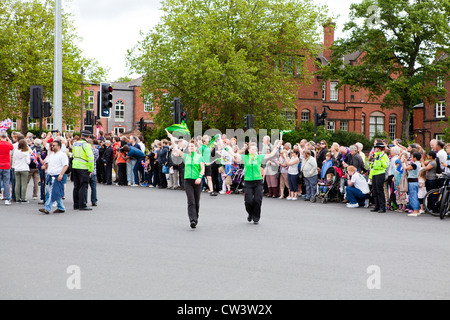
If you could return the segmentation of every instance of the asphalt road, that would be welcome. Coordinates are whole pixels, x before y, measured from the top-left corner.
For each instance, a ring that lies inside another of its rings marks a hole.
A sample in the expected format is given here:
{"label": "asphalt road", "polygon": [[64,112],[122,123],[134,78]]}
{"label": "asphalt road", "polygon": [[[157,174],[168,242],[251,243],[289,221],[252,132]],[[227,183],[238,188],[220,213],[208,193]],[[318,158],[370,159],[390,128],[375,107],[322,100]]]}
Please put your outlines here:
{"label": "asphalt road", "polygon": [[196,230],[190,230],[187,214],[185,193],[180,191],[98,185],[99,205],[91,212],[72,211],[71,186],[69,182],[66,203],[68,210],[63,214],[44,215],[38,212],[39,204],[32,200],[27,204],[0,205],[0,299],[111,299],[254,300],[261,299],[284,300],[315,299],[450,299],[450,219],[442,221],[430,216],[411,217],[397,213],[371,213],[366,209],[348,209],[341,203],[316,204],[264,198],[260,225],[247,223],[242,194],[212,197],[202,193],[199,224]]}

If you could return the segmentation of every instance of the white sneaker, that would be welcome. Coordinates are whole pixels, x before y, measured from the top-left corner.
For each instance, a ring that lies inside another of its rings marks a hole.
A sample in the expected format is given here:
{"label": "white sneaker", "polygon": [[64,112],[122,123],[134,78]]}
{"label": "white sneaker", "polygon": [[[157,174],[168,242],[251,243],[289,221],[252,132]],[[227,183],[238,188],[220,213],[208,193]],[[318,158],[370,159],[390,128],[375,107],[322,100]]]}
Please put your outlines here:
{"label": "white sneaker", "polygon": [[411,213],[406,216],[409,216],[416,217],[419,215],[416,213]]}
{"label": "white sneaker", "polygon": [[369,199],[366,199],[365,202],[364,208],[368,208],[369,206]]}
{"label": "white sneaker", "polygon": [[359,206],[359,204],[358,203],[354,204],[353,204],[348,203],[347,206],[347,208],[358,208]]}
{"label": "white sneaker", "polygon": [[10,204],[11,206],[11,201],[9,200],[5,200],[5,205],[9,206]]}
{"label": "white sneaker", "polygon": [[222,195],[226,193],[227,192],[221,191],[218,193],[222,194]]}
{"label": "white sneaker", "polygon": [[291,197],[287,197],[286,200],[292,200],[292,198]]}

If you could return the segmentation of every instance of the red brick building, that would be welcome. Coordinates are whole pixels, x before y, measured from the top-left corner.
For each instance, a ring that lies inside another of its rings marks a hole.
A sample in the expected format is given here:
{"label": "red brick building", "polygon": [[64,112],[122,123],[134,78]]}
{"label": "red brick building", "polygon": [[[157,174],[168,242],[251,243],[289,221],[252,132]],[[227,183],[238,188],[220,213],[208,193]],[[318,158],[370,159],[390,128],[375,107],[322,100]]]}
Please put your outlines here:
{"label": "red brick building", "polygon": [[[317,112],[321,114],[325,108],[328,114],[326,126],[329,131],[335,131],[339,130],[350,131],[363,134],[370,138],[374,136],[377,131],[386,132],[393,139],[401,136],[401,121],[403,112],[401,107],[397,108],[381,110],[381,105],[382,101],[369,101],[367,91],[363,90],[352,92],[350,86],[344,86],[338,90],[336,87],[339,83],[339,79],[331,81],[325,81],[319,76],[314,76],[311,80],[311,85],[300,85],[298,91],[298,104],[296,117],[298,122],[314,121],[314,108],[317,107]],[[318,55],[317,59],[320,64],[327,65],[331,59],[331,52],[330,48],[334,41],[334,35],[335,23],[330,23],[324,26],[324,49],[322,53]],[[344,57],[346,63],[353,64],[357,64],[362,56],[363,52],[355,52]],[[314,72],[319,71],[310,60],[307,64]]]}
{"label": "red brick building", "polygon": [[[415,106],[413,113],[413,134],[414,132],[416,142],[422,145],[427,145],[430,140],[433,139],[443,140],[443,132],[448,123],[448,118],[450,114],[446,107],[450,104],[450,98],[448,92],[450,92],[450,81],[443,78],[445,77],[437,77],[436,82],[436,86],[443,87],[447,90],[447,96],[440,96],[436,97],[436,101],[431,102],[429,101],[425,101]],[[448,55],[444,55],[439,58],[444,59],[449,58]]]}

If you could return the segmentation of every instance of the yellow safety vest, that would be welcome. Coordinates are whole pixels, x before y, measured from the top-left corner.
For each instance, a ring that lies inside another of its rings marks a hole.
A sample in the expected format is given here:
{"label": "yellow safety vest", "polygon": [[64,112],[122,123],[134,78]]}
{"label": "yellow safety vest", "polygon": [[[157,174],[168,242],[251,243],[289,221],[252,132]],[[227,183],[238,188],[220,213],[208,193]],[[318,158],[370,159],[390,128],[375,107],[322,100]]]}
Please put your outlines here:
{"label": "yellow safety vest", "polygon": [[87,141],[82,139],[76,142],[73,146],[72,152],[73,156],[72,169],[82,169],[87,170],[92,173],[94,169],[94,156],[91,145]]}

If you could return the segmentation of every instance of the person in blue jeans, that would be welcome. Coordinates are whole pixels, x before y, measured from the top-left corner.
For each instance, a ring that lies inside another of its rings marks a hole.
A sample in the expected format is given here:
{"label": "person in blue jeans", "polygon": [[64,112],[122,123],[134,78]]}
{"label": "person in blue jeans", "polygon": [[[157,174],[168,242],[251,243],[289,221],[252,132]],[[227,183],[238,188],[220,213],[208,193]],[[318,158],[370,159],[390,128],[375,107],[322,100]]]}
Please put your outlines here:
{"label": "person in blue jeans", "polygon": [[347,166],[347,181],[348,185],[346,188],[346,198],[348,201],[347,208],[356,208],[361,206],[368,207],[368,200],[370,191],[369,186],[365,178],[357,171],[356,167],[352,166]]}
{"label": "person in blue jeans", "polygon": [[418,152],[414,152],[411,158],[411,162],[408,164],[405,157],[402,158],[402,165],[404,172],[408,172],[408,186],[409,206],[412,211],[408,216],[416,216],[420,215],[420,205],[418,197],[419,183],[418,179],[421,168],[421,164],[420,162],[421,158],[421,154]]}
{"label": "person in blue jeans", "polygon": [[138,172],[139,170],[139,166],[143,166],[142,165],[141,163],[143,159],[145,162],[145,153],[138,149],[132,146],[125,145],[123,148],[123,152],[124,152],[127,158],[127,159],[132,158],[136,159],[135,166],[134,164],[133,170],[135,181],[135,185],[139,185],[139,176]]}

